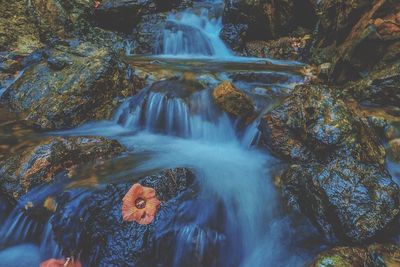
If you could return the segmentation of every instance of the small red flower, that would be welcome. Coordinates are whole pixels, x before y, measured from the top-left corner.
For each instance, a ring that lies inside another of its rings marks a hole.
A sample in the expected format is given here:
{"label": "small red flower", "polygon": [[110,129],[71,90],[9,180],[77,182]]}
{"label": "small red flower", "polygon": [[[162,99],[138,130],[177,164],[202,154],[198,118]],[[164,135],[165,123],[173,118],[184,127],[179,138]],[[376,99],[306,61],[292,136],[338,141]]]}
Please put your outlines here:
{"label": "small red flower", "polygon": [[71,260],[71,258],[66,259],[68,260],[60,259],[50,259],[45,261],[40,264],[40,267],[82,267],[82,264],[78,261]]}
{"label": "small red flower", "polygon": [[150,224],[154,219],[160,207],[161,202],[157,199],[156,195],[156,191],[152,188],[142,186],[137,183],[132,186],[123,199],[122,211],[123,221],[134,221],[140,224]]}

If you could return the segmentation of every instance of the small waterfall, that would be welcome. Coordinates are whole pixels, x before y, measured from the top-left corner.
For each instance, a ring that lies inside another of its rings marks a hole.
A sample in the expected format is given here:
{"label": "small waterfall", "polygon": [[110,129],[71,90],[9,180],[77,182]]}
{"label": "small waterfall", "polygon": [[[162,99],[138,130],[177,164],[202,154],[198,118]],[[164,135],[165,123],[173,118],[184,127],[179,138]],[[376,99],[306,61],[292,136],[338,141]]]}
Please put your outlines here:
{"label": "small waterfall", "polygon": [[30,218],[25,214],[20,206],[16,206],[7,218],[5,222],[1,225],[0,232],[0,248],[5,247],[12,245],[21,244],[27,242],[34,242],[42,231],[42,227],[40,223],[35,221]]}
{"label": "small waterfall", "polygon": [[57,258],[62,258],[61,248],[60,247],[55,240],[55,238],[51,222],[52,222],[53,216],[48,220],[48,221],[45,226],[42,235],[40,245],[40,254],[42,258],[42,259]]}
{"label": "small waterfall", "polygon": [[211,18],[207,9],[201,9],[200,16],[191,11],[187,11],[177,14],[170,14],[163,34],[160,46],[156,52],[157,54],[161,54],[169,56],[180,56],[187,57],[191,56],[200,57],[219,57],[223,58],[232,56],[232,54],[221,39],[220,40],[219,34],[222,28],[222,18]]}
{"label": "small waterfall", "polygon": [[231,122],[228,116],[218,111],[212,102],[209,90],[203,90],[193,94],[189,97],[185,99],[162,92],[155,92],[149,91],[134,97],[122,105],[115,118],[117,122],[125,127],[135,129],[143,129],[152,132],[165,134],[182,137],[215,141],[226,139],[234,140],[236,135]]}

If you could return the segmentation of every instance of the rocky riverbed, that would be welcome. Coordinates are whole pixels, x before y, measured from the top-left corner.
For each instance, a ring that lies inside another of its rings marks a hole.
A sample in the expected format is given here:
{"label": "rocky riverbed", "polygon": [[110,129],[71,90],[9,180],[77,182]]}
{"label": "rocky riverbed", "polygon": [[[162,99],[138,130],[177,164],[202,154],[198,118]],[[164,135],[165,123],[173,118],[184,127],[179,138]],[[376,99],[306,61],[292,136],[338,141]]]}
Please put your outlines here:
{"label": "rocky riverbed", "polygon": [[[400,3],[395,0],[366,1],[362,0],[262,0],[258,1],[240,0],[212,1],[190,0],[17,0],[0,2],[0,210],[0,266],[194,266],[213,267],[304,266],[327,267],[400,266],[400,190]],[[124,220],[122,205],[135,183],[155,190],[154,197],[161,202],[149,224]],[[47,265],[50,259],[58,259],[61,265]]]}

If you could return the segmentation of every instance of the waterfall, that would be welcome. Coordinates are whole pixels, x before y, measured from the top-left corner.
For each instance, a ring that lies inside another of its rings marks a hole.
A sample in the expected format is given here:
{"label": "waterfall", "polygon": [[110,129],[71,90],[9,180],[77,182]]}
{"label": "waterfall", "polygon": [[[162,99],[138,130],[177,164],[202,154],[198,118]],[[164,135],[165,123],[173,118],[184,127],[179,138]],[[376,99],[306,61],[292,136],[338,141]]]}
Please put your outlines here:
{"label": "waterfall", "polygon": [[219,34],[222,28],[222,17],[210,18],[209,11],[202,8],[199,15],[189,10],[176,14],[170,14],[162,36],[162,41],[156,53],[168,56],[195,57],[219,57],[221,58],[233,56],[231,52],[220,38]]}
{"label": "waterfall", "polygon": [[208,140],[214,140],[235,139],[235,131],[230,120],[227,115],[218,111],[211,100],[210,91],[206,89],[191,95],[185,99],[178,97],[169,95],[168,93],[147,91],[134,97],[121,106],[115,117],[116,122],[125,127],[136,130],[141,129],[155,133],[159,133],[188,138]]}

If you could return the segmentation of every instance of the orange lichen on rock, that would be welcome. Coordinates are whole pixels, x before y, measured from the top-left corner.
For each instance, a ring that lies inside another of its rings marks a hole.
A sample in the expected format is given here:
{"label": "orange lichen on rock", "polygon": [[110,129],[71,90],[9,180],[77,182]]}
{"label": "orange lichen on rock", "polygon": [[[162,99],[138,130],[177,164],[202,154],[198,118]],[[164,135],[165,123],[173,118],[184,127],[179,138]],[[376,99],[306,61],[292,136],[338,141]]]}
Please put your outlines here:
{"label": "orange lichen on rock", "polygon": [[160,207],[161,202],[157,199],[156,195],[156,191],[152,188],[142,186],[136,182],[131,188],[123,198],[122,212],[123,220],[126,221],[134,221],[140,224],[150,224],[154,220],[155,216],[158,211]]}
{"label": "orange lichen on rock", "polygon": [[378,34],[384,39],[390,39],[399,38],[400,36],[400,10],[399,12],[392,14],[389,15],[383,18],[379,18],[375,19],[373,23],[374,25],[377,29]]}

